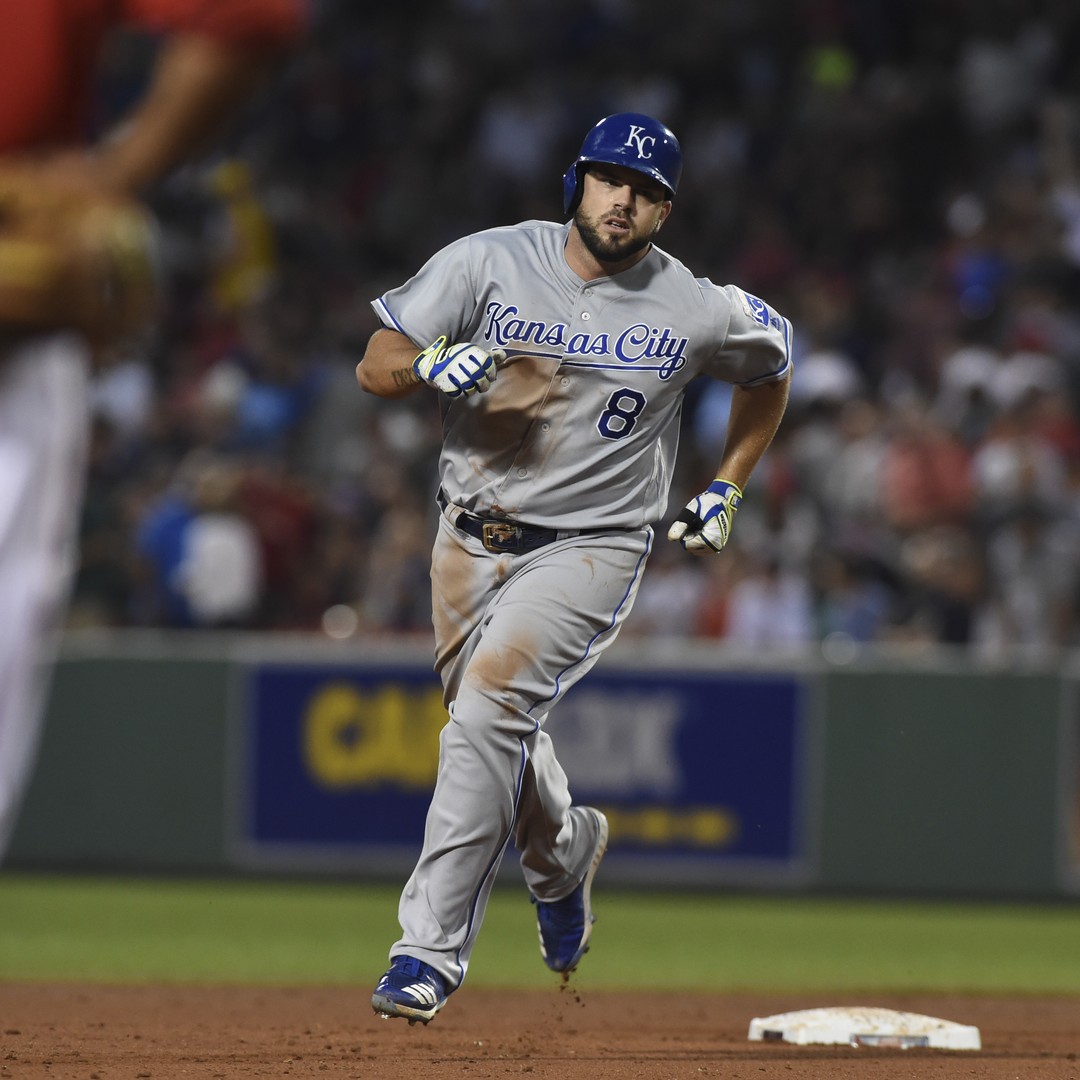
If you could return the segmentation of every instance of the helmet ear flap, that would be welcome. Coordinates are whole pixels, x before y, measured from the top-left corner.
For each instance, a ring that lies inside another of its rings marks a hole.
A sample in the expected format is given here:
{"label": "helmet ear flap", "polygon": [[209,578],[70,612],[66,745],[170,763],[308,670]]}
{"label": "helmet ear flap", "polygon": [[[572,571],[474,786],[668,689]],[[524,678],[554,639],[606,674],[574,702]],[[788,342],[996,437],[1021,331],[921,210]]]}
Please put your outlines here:
{"label": "helmet ear flap", "polygon": [[565,215],[572,215],[576,210],[582,196],[583,174],[585,162],[575,161],[566,172],[563,179],[564,189],[563,207]]}

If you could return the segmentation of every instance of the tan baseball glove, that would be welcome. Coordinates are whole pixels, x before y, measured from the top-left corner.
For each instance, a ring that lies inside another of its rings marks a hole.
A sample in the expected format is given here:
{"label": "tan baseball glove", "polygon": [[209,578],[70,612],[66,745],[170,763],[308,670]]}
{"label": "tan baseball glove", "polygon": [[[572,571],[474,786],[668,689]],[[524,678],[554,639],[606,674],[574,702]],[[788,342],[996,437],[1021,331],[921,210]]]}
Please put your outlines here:
{"label": "tan baseball glove", "polygon": [[81,331],[94,345],[105,346],[137,333],[149,323],[156,305],[157,283],[154,228],[149,214],[139,202],[63,182],[46,171],[18,165],[0,164],[0,327],[5,333],[65,328]]}

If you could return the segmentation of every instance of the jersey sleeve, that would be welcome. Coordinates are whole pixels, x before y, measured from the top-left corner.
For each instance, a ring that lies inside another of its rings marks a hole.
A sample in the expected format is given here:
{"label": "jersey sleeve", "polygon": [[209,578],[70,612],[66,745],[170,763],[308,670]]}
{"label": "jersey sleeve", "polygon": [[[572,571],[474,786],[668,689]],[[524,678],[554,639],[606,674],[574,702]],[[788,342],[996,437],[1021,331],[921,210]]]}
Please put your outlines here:
{"label": "jersey sleeve", "polygon": [[432,256],[415,275],[402,285],[385,293],[372,302],[373,309],[384,326],[404,334],[422,349],[445,333],[452,342],[463,340],[476,307],[475,276],[473,272],[473,237],[465,237],[452,243]]}
{"label": "jersey sleeve", "polygon": [[155,32],[181,32],[202,33],[232,45],[271,48],[287,46],[302,34],[310,18],[310,12],[307,0],[122,0],[122,19]]}
{"label": "jersey sleeve", "polygon": [[734,285],[712,286],[726,302],[728,309],[727,330],[721,346],[705,369],[707,373],[742,386],[749,386],[785,378],[792,369],[792,328],[790,322],[762,300]]}

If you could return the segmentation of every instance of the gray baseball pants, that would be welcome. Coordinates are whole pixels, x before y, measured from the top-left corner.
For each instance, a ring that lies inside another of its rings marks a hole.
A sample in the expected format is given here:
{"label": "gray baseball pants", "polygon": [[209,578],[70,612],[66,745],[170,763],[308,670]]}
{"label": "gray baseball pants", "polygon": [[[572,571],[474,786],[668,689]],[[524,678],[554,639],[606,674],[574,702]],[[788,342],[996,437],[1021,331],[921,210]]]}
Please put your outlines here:
{"label": "gray baseball pants", "polygon": [[463,981],[495,877],[509,839],[515,839],[527,888],[540,900],[557,901],[575,889],[588,867],[596,841],[591,817],[573,806],[566,778],[543,726],[550,709],[589,671],[617,635],[632,606],[652,543],[652,528],[582,533],[521,555],[495,554],[450,523],[457,511],[451,505],[440,517],[431,568],[437,669],[441,675],[449,719],[441,734],[438,775],[427,817],[422,853],[400,899],[399,918],[403,933],[389,954],[414,956],[436,968],[452,989]]}

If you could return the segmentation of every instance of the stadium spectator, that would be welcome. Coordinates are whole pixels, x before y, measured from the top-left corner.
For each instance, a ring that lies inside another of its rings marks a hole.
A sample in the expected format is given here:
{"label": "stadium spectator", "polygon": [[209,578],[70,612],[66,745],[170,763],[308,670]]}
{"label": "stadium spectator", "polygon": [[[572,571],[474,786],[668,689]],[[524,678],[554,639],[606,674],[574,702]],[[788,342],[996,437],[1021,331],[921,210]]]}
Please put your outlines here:
{"label": "stadium spectator", "polygon": [[[249,485],[244,510],[260,535],[266,572],[255,627],[320,627],[320,604],[355,611],[354,630],[425,632],[427,591],[411,536],[433,534],[435,504],[421,481],[439,439],[437,415],[412,401],[386,407],[375,420],[349,384],[357,355],[375,326],[367,303],[452,237],[508,220],[550,216],[584,116],[646,106],[681,131],[697,165],[665,245],[720,282],[740,280],[792,315],[798,334],[792,408],[742,507],[735,545],[775,544],[781,566],[813,600],[809,644],[839,630],[867,646],[906,638],[978,648],[980,641],[1023,642],[1021,613],[1005,614],[1032,566],[1021,554],[1077,512],[1080,469],[1080,85],[1070,45],[1080,39],[1080,7],[1060,2],[822,5],[674,0],[670,13],[697,31],[641,70],[639,46],[655,33],[648,8],[599,0],[542,4],[473,0],[374,9],[343,0],[321,0],[313,47],[291,65],[274,94],[207,168],[183,174],[156,196],[174,288],[163,334],[110,385],[100,376],[99,443],[86,522],[78,619],[146,625],[167,619],[147,601],[138,560],[104,554],[126,533],[128,552],[148,501],[191,451],[204,448],[236,457]],[[673,506],[683,506],[723,437],[723,392],[705,388],[689,397]],[[243,159],[250,263],[214,265],[201,238],[218,234],[230,162]],[[740,556],[734,549],[724,571],[697,565],[697,610],[680,622],[723,648]],[[1080,644],[1075,581],[1054,555],[1054,581],[1069,595],[1052,616],[1054,642]],[[131,90],[133,54],[119,51],[101,81],[100,118]],[[1015,516],[1033,498],[1048,515],[1038,527]],[[659,597],[654,628],[674,625]],[[317,552],[332,552],[333,570],[320,571]],[[716,69],[719,41],[735,63]],[[947,582],[963,557],[974,571]]]}

